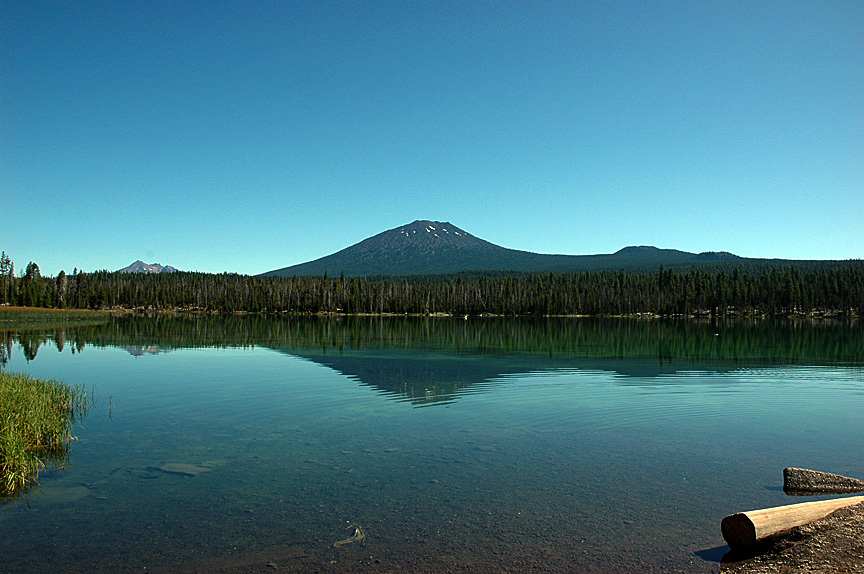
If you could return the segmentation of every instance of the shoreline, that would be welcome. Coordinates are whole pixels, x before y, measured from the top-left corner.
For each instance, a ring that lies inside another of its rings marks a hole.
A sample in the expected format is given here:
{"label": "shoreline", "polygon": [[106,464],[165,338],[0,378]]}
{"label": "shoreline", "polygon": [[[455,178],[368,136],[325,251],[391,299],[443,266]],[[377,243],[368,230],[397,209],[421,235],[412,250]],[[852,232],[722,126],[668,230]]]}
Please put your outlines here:
{"label": "shoreline", "polygon": [[0,306],[0,323],[5,315],[14,317],[25,315],[49,317],[56,316],[65,319],[101,318],[111,316],[148,315],[175,315],[240,316],[285,317],[384,318],[410,317],[415,318],[480,319],[610,319],[719,321],[732,320],[856,320],[860,318],[858,313],[853,310],[844,311],[835,309],[817,310],[779,314],[771,314],[760,312],[730,312],[715,314],[708,311],[699,311],[687,314],[659,314],[651,312],[641,312],[626,314],[518,314],[513,315],[490,313],[468,314],[456,314],[444,311],[423,313],[319,311],[315,312],[299,311],[222,311],[188,307],[166,308],[139,307],[135,308],[120,307],[100,309]]}

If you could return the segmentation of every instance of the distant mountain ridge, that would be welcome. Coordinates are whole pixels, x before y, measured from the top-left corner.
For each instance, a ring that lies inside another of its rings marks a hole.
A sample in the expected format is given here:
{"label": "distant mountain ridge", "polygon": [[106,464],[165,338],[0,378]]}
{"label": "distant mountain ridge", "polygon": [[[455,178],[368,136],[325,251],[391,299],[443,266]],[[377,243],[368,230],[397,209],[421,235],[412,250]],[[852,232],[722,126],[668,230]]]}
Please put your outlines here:
{"label": "distant mountain ridge", "polygon": [[148,264],[140,260],[137,260],[125,268],[117,270],[118,273],[144,273],[148,274],[167,273],[177,272],[179,270],[171,266],[163,266],[158,263],[154,263]]}
{"label": "distant mountain ridge", "polygon": [[722,265],[733,265],[745,267],[795,264],[807,266],[837,263],[830,261],[813,261],[745,258],[725,251],[694,253],[672,249],[662,249],[652,246],[629,246],[610,254],[582,255],[541,254],[502,247],[477,237],[449,222],[417,220],[411,223],[382,232],[330,255],[308,262],[266,272],[262,276],[395,276],[447,274],[471,272],[565,272],[615,270],[639,271],[666,268],[708,267]]}

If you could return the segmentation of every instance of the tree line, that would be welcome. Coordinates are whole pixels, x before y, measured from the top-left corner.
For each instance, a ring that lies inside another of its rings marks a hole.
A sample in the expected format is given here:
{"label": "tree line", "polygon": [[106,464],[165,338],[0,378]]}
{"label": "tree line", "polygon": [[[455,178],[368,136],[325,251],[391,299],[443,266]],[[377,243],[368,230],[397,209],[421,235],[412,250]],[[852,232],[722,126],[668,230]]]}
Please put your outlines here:
{"label": "tree line", "polygon": [[62,271],[55,277],[42,276],[37,263],[30,262],[17,277],[11,259],[4,252],[0,258],[0,304],[63,308],[104,309],[115,308],[182,309],[212,312],[293,313],[345,313],[546,315],[627,315],[641,313],[669,315],[748,313],[779,315],[825,311],[864,314],[864,262],[857,260],[819,267],[768,267],[761,269],[730,268],[642,271],[598,271],[571,273],[469,274],[405,278],[311,277],[267,277],[189,272],[139,274],[102,271],[87,273],[76,270],[68,276]]}

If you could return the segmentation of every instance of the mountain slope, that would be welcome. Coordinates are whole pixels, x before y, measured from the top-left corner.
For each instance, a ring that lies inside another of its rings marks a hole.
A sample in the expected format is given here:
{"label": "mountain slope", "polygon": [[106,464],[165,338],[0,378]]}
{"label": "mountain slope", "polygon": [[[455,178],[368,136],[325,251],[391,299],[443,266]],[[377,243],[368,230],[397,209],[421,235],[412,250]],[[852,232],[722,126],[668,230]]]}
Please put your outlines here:
{"label": "mountain slope", "polygon": [[170,266],[163,266],[158,263],[147,264],[140,260],[137,260],[125,268],[117,270],[118,273],[145,273],[149,274],[162,273],[170,273],[179,271],[175,268]]}
{"label": "mountain slope", "polygon": [[479,238],[448,222],[418,220],[411,223],[385,231],[330,255],[308,262],[267,272],[264,276],[327,276],[428,275],[478,271],[547,272],[563,272],[610,269],[623,270],[655,269],[661,266],[672,267],[721,264],[728,262],[741,262],[746,260],[726,252],[712,252],[697,254],[682,251],[645,246],[626,247],[613,254],[589,255],[561,255],[541,254],[505,248]]}

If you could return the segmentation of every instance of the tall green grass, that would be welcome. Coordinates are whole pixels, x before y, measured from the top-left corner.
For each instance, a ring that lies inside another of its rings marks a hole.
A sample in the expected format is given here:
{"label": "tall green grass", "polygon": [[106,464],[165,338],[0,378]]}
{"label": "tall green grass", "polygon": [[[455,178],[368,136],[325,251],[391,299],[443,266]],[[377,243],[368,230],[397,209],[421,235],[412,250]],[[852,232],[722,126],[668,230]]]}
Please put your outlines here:
{"label": "tall green grass", "polygon": [[68,327],[82,325],[96,325],[106,323],[112,314],[108,311],[81,310],[75,309],[56,309],[4,306],[0,305],[0,330],[13,330]]}
{"label": "tall green grass", "polygon": [[73,439],[72,430],[74,421],[85,414],[89,403],[87,394],[82,387],[70,386],[59,382],[42,380],[19,374],[0,373],[0,496],[10,496],[16,494],[35,482],[39,472],[48,464],[61,463],[67,459],[69,444]]}

